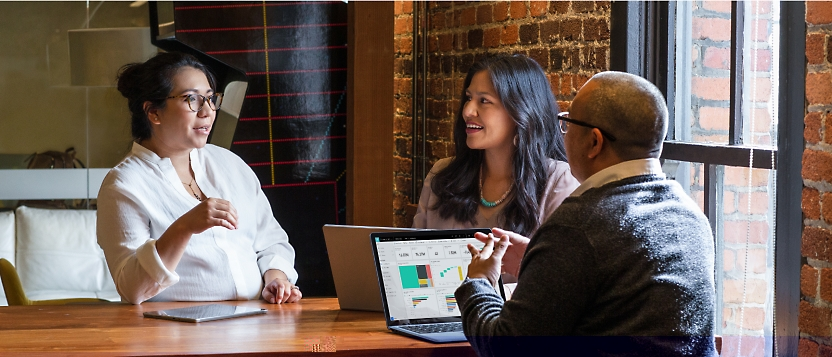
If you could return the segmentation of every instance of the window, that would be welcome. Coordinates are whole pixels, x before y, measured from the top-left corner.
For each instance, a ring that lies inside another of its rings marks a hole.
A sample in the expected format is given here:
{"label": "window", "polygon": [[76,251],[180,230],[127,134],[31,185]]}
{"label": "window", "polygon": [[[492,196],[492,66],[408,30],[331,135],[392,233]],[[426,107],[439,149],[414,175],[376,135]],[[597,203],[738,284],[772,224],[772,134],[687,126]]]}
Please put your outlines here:
{"label": "window", "polygon": [[730,2],[714,1],[662,3],[614,3],[612,10],[611,69],[638,74],[654,82],[664,93],[668,101],[671,123],[662,156],[665,173],[680,183],[700,205],[711,223],[715,238],[715,275],[717,300],[715,333],[723,337],[723,354],[750,356],[796,355],[798,286],[800,263],[800,175],[800,157],[802,148],[804,21],[803,3],[781,3],[773,1]]}

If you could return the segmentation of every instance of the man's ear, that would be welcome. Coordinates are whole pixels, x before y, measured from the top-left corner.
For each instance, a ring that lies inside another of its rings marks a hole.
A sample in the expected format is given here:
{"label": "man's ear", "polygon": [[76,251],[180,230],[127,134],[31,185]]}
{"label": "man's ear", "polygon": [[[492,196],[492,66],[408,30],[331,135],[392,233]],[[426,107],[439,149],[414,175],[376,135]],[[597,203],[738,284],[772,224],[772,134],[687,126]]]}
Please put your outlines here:
{"label": "man's ear", "polygon": [[593,128],[591,131],[591,145],[588,151],[587,157],[592,159],[596,158],[600,155],[604,145],[606,144],[605,139],[602,134],[598,128]]}
{"label": "man's ear", "polygon": [[143,105],[143,109],[146,114],[148,119],[151,123],[152,124],[160,124],[160,122],[158,114],[158,109],[152,106],[152,104],[150,101],[146,101]]}

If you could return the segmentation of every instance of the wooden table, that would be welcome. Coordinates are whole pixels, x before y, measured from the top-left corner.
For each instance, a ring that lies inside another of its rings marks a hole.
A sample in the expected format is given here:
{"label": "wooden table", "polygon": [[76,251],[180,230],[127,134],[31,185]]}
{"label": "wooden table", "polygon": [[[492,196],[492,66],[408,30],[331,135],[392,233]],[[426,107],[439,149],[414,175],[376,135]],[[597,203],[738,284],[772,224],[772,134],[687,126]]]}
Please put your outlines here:
{"label": "wooden table", "polygon": [[273,305],[257,301],[229,301],[222,304],[267,308],[268,314],[199,323],[191,323],[145,318],[141,314],[146,311],[192,306],[206,303],[169,302],[145,303],[140,305],[110,304],[59,306],[28,306],[0,307],[0,354],[33,355],[52,353],[71,355],[283,355],[290,356],[335,350],[334,355],[351,356],[381,355],[410,356],[475,356],[474,352],[468,343],[434,344],[394,334],[386,330],[383,313],[339,310],[337,300],[333,298],[307,298],[296,304]]}

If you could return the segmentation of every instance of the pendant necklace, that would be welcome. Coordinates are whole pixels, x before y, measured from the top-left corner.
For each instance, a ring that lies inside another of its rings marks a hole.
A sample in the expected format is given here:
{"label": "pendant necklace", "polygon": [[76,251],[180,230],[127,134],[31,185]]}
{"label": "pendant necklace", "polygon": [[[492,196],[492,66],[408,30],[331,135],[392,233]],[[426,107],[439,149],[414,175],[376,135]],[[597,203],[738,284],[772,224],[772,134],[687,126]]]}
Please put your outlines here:
{"label": "pendant necklace", "polygon": [[480,203],[487,208],[491,208],[495,207],[503,202],[511,191],[513,187],[513,184],[511,184],[506,192],[497,200],[492,202],[487,200],[483,197],[483,191],[482,187],[483,185],[482,164],[480,170],[479,185],[480,199]]}

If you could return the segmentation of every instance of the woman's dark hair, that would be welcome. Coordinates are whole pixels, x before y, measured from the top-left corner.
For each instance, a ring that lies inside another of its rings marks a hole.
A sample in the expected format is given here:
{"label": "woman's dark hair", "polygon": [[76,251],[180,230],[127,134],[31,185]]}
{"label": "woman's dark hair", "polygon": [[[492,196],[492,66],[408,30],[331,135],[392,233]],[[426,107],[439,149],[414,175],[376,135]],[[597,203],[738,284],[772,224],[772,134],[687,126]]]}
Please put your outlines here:
{"label": "woman's dark hair", "polygon": [[145,102],[151,102],[149,109],[163,109],[166,105],[166,100],[174,86],[173,77],[184,67],[191,67],[201,71],[205,74],[212,89],[216,91],[215,78],[208,68],[191,55],[173,52],[160,53],[143,63],[133,63],[122,66],[119,71],[117,78],[117,89],[128,101],[128,107],[131,113],[131,130],[134,141],[140,142],[153,136],[147,115],[147,111],[144,107]]}
{"label": "woman's dark hair", "polygon": [[539,205],[547,183],[548,175],[548,158],[566,161],[562,135],[557,127],[557,114],[559,110],[546,75],[538,63],[522,54],[487,57],[473,64],[465,78],[460,105],[454,127],[455,156],[446,168],[436,174],[431,183],[431,189],[439,198],[434,208],[444,220],[451,218],[461,222],[474,222],[480,202],[479,175],[484,151],[471,149],[466,144],[466,125],[462,113],[467,100],[465,91],[469,86],[474,75],[482,71],[487,71],[501,102],[516,124],[516,149],[513,157],[514,197],[507,201],[501,213],[503,228],[527,235],[538,228]]}

